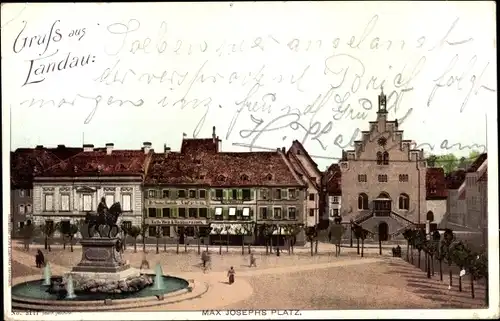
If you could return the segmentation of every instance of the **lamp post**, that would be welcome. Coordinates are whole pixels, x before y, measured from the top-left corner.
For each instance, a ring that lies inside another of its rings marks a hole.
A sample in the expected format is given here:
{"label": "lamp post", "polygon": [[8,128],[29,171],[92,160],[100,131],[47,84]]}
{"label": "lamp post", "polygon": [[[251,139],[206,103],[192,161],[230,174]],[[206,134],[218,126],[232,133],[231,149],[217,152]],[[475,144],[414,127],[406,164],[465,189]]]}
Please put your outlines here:
{"label": "lamp post", "polygon": [[281,230],[281,225],[278,225],[278,228],[277,233],[278,231],[277,240],[277,252],[276,250],[277,256],[280,256],[280,246],[279,242],[280,244]]}

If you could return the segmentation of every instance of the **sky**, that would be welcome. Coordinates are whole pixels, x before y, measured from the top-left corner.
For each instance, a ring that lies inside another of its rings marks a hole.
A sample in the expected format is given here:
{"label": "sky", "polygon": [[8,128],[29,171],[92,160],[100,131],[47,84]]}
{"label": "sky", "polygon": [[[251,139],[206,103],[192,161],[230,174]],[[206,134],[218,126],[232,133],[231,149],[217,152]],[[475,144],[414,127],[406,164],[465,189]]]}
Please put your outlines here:
{"label": "sky", "polygon": [[340,157],[343,148],[349,149],[350,142],[361,137],[359,131],[368,130],[368,122],[375,120],[381,86],[388,97],[389,119],[398,119],[405,139],[411,139],[427,153],[467,155],[473,150],[483,151],[486,144],[496,149],[496,63],[495,8],[493,2],[391,2],[249,3],[6,4],[2,8],[2,101],[3,119],[12,121],[10,128],[3,123],[4,137],[10,137],[10,150],[22,147],[93,144],[98,147],[113,142],[117,149],[140,148],[145,141],[151,142],[155,150],[162,151],[165,143],[174,150],[179,149],[183,137],[211,137],[213,125],[225,151],[243,151],[289,147],[294,139],[301,141],[322,170]]}

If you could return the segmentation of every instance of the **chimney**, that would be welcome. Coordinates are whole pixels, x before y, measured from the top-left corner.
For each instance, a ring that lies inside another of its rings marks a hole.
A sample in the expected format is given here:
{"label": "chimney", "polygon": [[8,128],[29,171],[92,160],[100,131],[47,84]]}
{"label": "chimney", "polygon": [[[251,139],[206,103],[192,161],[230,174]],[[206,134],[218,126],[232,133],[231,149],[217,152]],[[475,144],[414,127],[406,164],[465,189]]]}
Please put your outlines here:
{"label": "chimney", "polygon": [[220,152],[222,151],[222,142],[219,138],[219,136],[217,136],[216,139],[217,143],[217,147],[216,145],[217,150],[215,151]]}
{"label": "chimney", "polygon": [[94,151],[94,145],[92,144],[84,144],[83,147],[83,151],[86,152],[90,152]]}
{"label": "chimney", "polygon": [[217,138],[216,135],[216,128],[217,127],[213,126],[212,138],[214,143],[215,143]]}
{"label": "chimney", "polygon": [[282,147],[282,153],[285,154],[286,154],[286,150],[285,147]]}
{"label": "chimney", "polygon": [[164,144],[164,151],[165,157],[167,157],[171,150],[171,149],[169,146],[168,148],[166,144]]}
{"label": "chimney", "polygon": [[113,143],[107,143],[106,146],[106,151],[107,155],[111,155],[112,153],[112,152],[114,145]]}
{"label": "chimney", "polygon": [[66,148],[64,144],[61,144],[57,145],[58,150],[59,149],[62,149]]}
{"label": "chimney", "polygon": [[151,142],[143,142],[143,149],[145,154],[148,154],[151,149],[151,145],[152,146]]}
{"label": "chimney", "polygon": [[42,149],[45,147],[42,145],[36,145],[36,149]]}

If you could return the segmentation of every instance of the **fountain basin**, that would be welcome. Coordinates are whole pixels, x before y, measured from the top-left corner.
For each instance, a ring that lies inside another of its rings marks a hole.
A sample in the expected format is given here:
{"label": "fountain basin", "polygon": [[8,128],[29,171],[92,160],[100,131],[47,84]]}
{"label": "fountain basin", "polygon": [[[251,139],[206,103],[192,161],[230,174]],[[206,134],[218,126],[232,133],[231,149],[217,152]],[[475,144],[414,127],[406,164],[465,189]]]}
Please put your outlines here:
{"label": "fountain basin", "polygon": [[[109,299],[113,301],[118,300],[120,301],[128,299],[135,300],[145,298],[155,298],[159,296],[183,290],[187,291],[190,282],[180,278],[169,276],[162,276],[164,287],[163,289],[155,289],[153,284],[149,285],[138,291],[134,292],[110,293],[79,291],[75,291],[75,298],[62,297],[56,294],[47,293],[48,286],[43,285],[44,280],[40,279],[20,283],[13,286],[11,290],[13,299],[20,301],[33,302],[47,301],[52,303],[46,304],[60,304],[64,302],[86,301],[102,303],[104,300]],[[149,278],[155,278],[154,274],[148,274]],[[62,277],[53,277],[54,280]]]}

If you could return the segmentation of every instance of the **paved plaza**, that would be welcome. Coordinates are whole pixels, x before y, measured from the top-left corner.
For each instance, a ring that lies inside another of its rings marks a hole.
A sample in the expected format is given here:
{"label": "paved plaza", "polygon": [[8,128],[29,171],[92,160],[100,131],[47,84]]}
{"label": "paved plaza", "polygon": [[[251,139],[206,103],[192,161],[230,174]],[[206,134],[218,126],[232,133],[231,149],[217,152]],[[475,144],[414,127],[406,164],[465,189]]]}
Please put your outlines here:
{"label": "paved plaza", "polygon": [[[189,247],[187,253],[182,245],[177,255],[175,246],[167,248],[167,252],[161,247],[158,255],[155,246],[147,246],[147,254],[142,253],[142,245],[137,247],[137,254],[130,245],[124,254],[125,260],[138,269],[145,254],[151,269],[159,262],[165,274],[196,280],[208,284],[208,291],[198,298],[161,306],[138,308],[133,310],[140,311],[219,309],[390,309],[447,308],[484,308],[484,286],[475,284],[476,299],[471,299],[469,277],[463,279],[463,291],[459,292],[456,286],[448,290],[446,273],[444,281],[439,281],[439,273],[429,280],[425,273],[399,258],[391,258],[389,249],[383,249],[383,255],[379,255],[378,248],[366,248],[363,259],[356,254],[356,248],[343,248],[340,257],[335,257],[332,244],[320,244],[317,254],[311,257],[309,247],[302,247],[295,249],[295,254],[290,255],[284,250],[279,257],[274,253],[266,256],[264,248],[253,249],[257,262],[257,267],[249,267],[249,255],[241,255],[241,247],[230,248],[228,253],[224,246],[219,256],[219,247],[211,247],[212,259],[211,269],[205,274],[201,271],[200,260],[196,247]],[[53,245],[51,253],[43,249],[43,245],[31,246],[29,253],[23,250],[22,245],[14,242],[12,252],[12,278],[20,278],[43,273],[35,267],[34,255],[37,249],[41,248],[55,275],[66,272],[81,260],[81,248],[76,245],[72,253],[67,247],[64,251],[60,245]],[[236,272],[236,282],[231,285],[227,284],[226,270],[232,265]]]}

